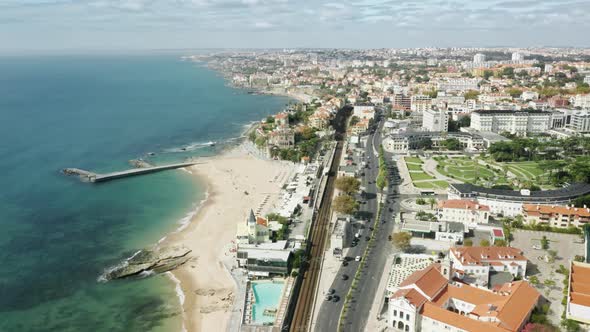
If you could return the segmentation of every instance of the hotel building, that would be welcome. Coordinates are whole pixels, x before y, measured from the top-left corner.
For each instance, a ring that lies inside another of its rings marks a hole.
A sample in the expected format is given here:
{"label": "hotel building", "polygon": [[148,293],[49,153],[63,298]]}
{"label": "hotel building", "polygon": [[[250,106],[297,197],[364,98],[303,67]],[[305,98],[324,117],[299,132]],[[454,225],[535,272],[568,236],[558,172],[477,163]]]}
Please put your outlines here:
{"label": "hotel building", "polygon": [[497,133],[506,132],[520,136],[526,136],[527,133],[544,132],[550,130],[551,118],[551,112],[537,111],[519,111],[497,110],[478,110],[471,113],[471,122],[470,127],[479,131],[493,132]]}

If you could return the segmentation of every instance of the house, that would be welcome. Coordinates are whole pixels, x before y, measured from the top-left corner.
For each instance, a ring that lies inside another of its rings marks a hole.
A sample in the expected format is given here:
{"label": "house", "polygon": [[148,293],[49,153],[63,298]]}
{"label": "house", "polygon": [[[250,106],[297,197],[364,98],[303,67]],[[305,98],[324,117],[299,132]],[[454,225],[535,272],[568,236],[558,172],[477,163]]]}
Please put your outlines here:
{"label": "house", "polygon": [[508,272],[515,277],[524,277],[526,273],[527,258],[523,256],[522,252],[519,248],[503,247],[455,247],[450,249],[449,253],[449,257],[453,263],[454,268],[468,275],[472,275],[476,278],[482,280],[486,286],[489,279],[490,272]]}
{"label": "house", "polygon": [[527,224],[542,224],[558,228],[567,228],[572,226],[577,227],[581,227],[586,224],[590,223],[590,207],[579,208],[567,205],[564,206],[558,205],[523,204],[522,214]]}
{"label": "house", "polygon": [[521,330],[529,319],[540,298],[540,294],[525,281],[520,281],[504,284],[493,290],[486,290],[453,281],[454,270],[451,264],[444,262],[435,263],[422,270],[414,272],[398,286],[396,291],[389,296],[388,307],[388,325],[399,331],[416,332],[414,331],[433,332],[447,331],[456,332],[516,332]]}
{"label": "house", "polygon": [[568,284],[568,291],[566,313],[567,318],[581,322],[585,324],[590,324],[590,264],[572,261],[570,267],[570,274]]}
{"label": "house", "polygon": [[275,122],[278,126],[288,126],[289,124],[289,118],[288,113],[284,112],[280,112],[282,113],[279,113],[274,116]]}
{"label": "house", "polygon": [[332,116],[330,112],[325,109],[321,108],[318,108],[309,118],[309,125],[316,128],[321,129],[325,129],[328,127],[330,120]]}
{"label": "house", "polygon": [[268,221],[264,218],[255,216],[253,210],[251,210],[249,215],[246,219],[244,223],[238,224],[238,228],[236,237],[238,245],[257,244],[268,242],[270,239],[270,235],[271,231],[269,228]]}
{"label": "house", "polygon": [[473,228],[477,224],[487,224],[489,220],[490,209],[488,206],[477,203],[476,201],[460,199],[452,199],[438,202],[437,213],[439,220],[443,221],[458,222],[462,223]]}

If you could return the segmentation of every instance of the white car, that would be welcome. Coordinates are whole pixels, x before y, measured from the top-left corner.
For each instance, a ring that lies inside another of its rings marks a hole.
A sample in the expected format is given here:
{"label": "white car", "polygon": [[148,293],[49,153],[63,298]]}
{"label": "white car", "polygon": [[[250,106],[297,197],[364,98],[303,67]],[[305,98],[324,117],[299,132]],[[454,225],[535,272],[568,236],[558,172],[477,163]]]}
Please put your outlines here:
{"label": "white car", "polygon": [[533,245],[532,248],[537,250],[541,250],[542,249],[541,245]]}
{"label": "white car", "polygon": [[360,262],[361,260],[361,256],[356,256],[355,259],[355,261]]}

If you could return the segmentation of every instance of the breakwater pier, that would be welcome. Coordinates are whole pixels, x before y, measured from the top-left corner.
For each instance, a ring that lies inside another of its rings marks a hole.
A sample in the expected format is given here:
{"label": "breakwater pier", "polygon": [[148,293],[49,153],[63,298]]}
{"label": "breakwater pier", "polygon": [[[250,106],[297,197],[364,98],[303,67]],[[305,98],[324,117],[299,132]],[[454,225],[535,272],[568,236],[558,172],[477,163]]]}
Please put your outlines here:
{"label": "breakwater pier", "polygon": [[117,179],[134,176],[142,175],[166,170],[182,168],[192,166],[198,164],[197,162],[187,162],[183,163],[180,163],[158,166],[139,168],[131,169],[123,171],[102,174],[75,168],[66,168],[61,171],[67,175],[78,175],[83,181],[90,182],[105,182]]}

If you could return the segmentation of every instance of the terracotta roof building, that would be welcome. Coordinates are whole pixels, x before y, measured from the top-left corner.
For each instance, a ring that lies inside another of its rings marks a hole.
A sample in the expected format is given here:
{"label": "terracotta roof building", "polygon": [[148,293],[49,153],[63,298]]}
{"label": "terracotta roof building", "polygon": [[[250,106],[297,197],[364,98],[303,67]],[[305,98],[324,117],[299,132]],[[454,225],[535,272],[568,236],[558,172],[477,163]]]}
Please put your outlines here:
{"label": "terracotta roof building", "polygon": [[434,264],[409,276],[389,298],[389,325],[398,330],[412,332],[416,331],[431,332],[445,331],[458,332],[474,331],[481,332],[513,332],[520,331],[528,321],[533,310],[538,303],[540,294],[525,281],[518,281],[504,284],[492,290],[487,290],[460,283],[449,281],[452,271],[451,264],[444,263]]}
{"label": "terracotta roof building", "polygon": [[454,268],[462,271],[467,275],[471,275],[481,281],[481,286],[487,286],[489,279],[490,271],[501,272],[508,272],[517,277],[524,277],[526,272],[527,258],[522,255],[522,251],[517,248],[491,246],[493,247],[459,247],[451,248],[449,252],[449,258],[452,260]]}
{"label": "terracotta roof building", "polygon": [[590,324],[590,264],[577,262],[571,262],[566,313],[567,318],[575,320],[586,324]]}
{"label": "terracotta roof building", "polygon": [[439,220],[444,221],[460,222],[466,225],[474,226],[477,224],[487,224],[489,220],[490,209],[488,206],[480,204],[473,200],[455,199],[440,201],[438,205],[437,213]]}
{"label": "terracotta roof building", "polygon": [[554,227],[561,228],[566,228],[571,226],[580,227],[590,222],[590,208],[578,208],[571,206],[528,204],[523,205],[522,213],[527,223],[544,224]]}

